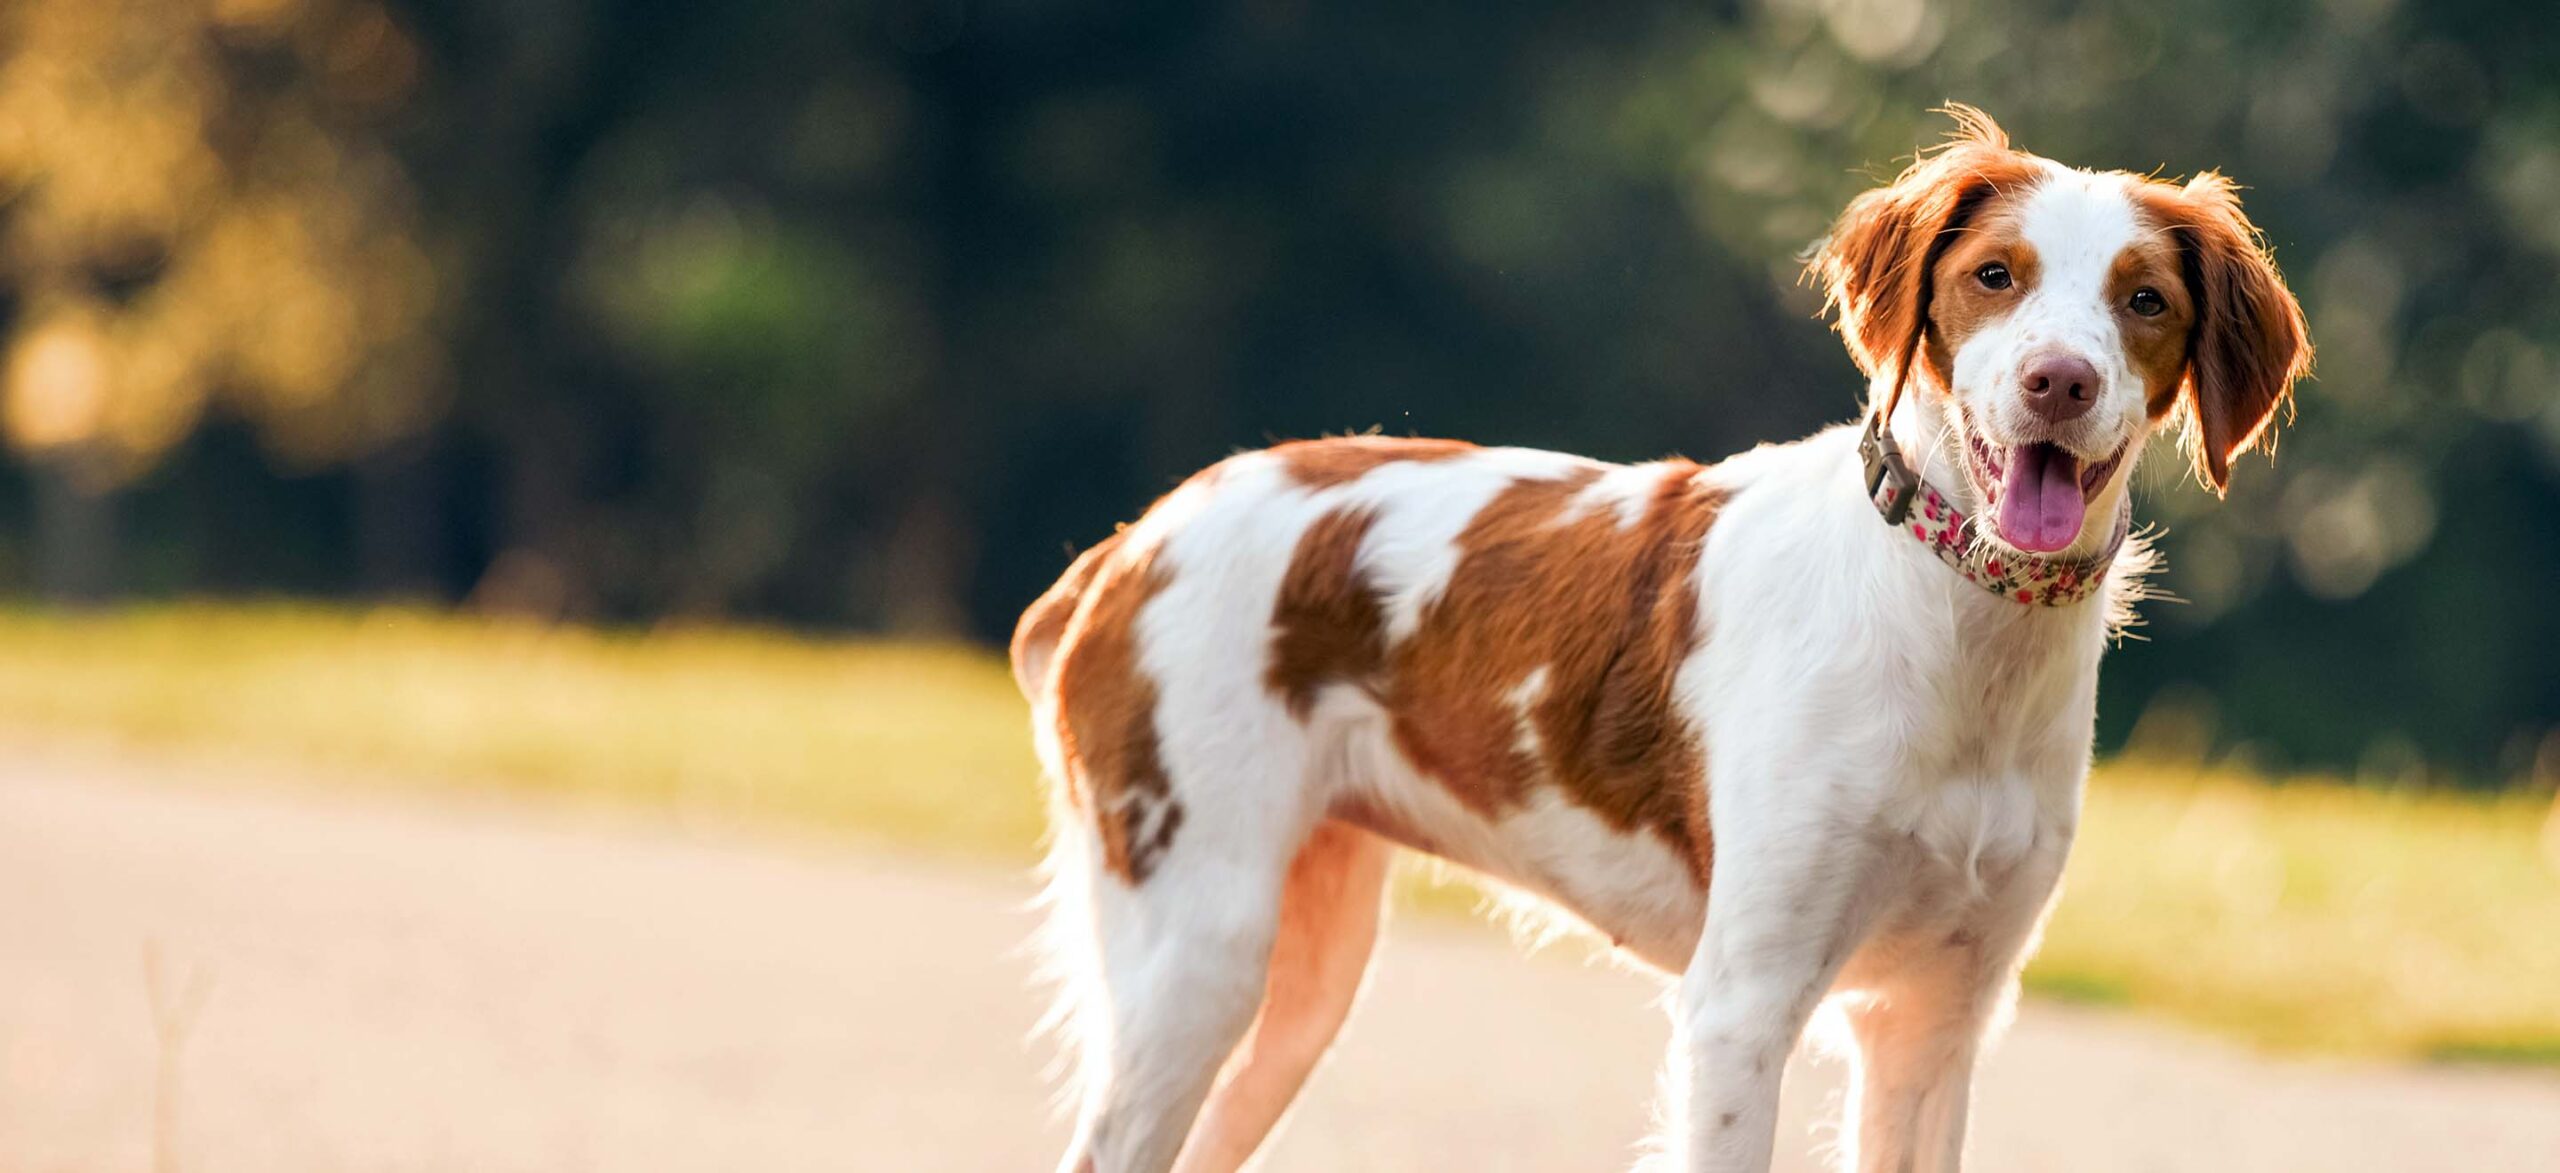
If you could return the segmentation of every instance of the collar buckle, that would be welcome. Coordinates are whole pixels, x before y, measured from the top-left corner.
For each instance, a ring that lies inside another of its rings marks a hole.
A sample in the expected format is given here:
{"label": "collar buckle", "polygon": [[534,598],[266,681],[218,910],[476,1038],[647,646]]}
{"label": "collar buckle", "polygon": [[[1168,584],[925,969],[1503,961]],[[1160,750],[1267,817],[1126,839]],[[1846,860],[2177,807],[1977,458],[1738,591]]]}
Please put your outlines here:
{"label": "collar buckle", "polygon": [[[1866,487],[1887,524],[1899,527],[1907,518],[1918,491],[1918,479],[1911,471],[1899,450],[1897,443],[1885,429],[1885,418],[1882,413],[1872,413],[1863,431],[1859,451],[1864,465]],[[1889,495],[1884,490],[1888,483],[1892,486]]]}

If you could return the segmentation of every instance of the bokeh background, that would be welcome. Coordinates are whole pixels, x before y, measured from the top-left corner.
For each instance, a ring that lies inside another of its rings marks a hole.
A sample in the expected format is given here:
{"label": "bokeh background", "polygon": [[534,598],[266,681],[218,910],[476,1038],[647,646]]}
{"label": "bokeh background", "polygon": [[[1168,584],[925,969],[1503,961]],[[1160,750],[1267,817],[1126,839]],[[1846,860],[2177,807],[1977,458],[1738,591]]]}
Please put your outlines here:
{"label": "bokeh background", "polygon": [[1772,0],[1756,4],[1482,5],[1458,15],[1324,0],[1185,5],[1030,0],[717,4],[559,0],[12,0],[0,16],[0,329],[8,458],[0,464],[0,591],[69,601],[255,595],[406,599],[619,625],[727,617],[838,631],[995,638],[1067,559],[1196,466],[1269,439],[1373,428],[1636,457],[1713,457],[1850,415],[1859,381],[1798,280],[1796,258],[1846,200],[1945,129],[1928,108],[1951,97],[1986,107],[2029,149],[2086,165],[2235,175],[2311,316],[2321,362],[2274,462],[2250,461],[2224,508],[2155,461],[2142,509],[2166,526],[2168,604],[2107,668],[2104,745],[2145,733],[2267,766],[2498,786],[2552,773],[2560,701],[2560,83],[2560,22],[2540,3],[2313,0],[2051,4],[2002,0]]}
{"label": "bokeh background", "polygon": [[[2560,1137],[2560,69],[2560,16],[2546,0],[1807,0],[1422,6],[1346,0],[0,0],[0,894],[0,994],[0,1167],[301,1167],[546,1167],[1027,1167],[1048,1156],[1017,941],[1042,817],[1021,703],[994,645],[1070,557],[1201,465],[1274,439],[1373,429],[1643,458],[1713,458],[1851,417],[1861,381],[1798,278],[1800,256],[1844,203],[1946,132],[1942,101],[1979,104],[2029,149],[2081,165],[2233,175],[2309,314],[2321,358],[2272,459],[2246,459],[2220,504],[2165,459],[2144,470],[2139,515],[2164,527],[2164,598],[2104,667],[2098,774],[2014,1051],[1985,1075],[1985,1168],[2295,1168],[2530,1167]],[[1367,1030],[1434,1041],[1338,1063],[1286,1169],[1461,1164],[1594,1168],[1635,1135],[1660,1027],[1637,992],[1542,969],[1514,978],[1421,947]],[[546,830],[562,807],[680,831]],[[1411,881],[1410,903],[1464,909],[1474,897]],[[1489,1049],[1487,1007],[1530,1033]]]}

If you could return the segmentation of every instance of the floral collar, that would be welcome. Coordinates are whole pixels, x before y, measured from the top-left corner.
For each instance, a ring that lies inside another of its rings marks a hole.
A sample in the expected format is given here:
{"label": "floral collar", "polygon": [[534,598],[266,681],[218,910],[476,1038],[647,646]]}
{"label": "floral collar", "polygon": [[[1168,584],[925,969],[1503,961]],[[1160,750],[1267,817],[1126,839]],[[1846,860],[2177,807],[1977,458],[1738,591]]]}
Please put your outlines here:
{"label": "floral collar", "polygon": [[1869,495],[1886,522],[1911,534],[1960,575],[1992,593],[2025,605],[2060,606],[2080,602],[2102,591],[2109,566],[2123,545],[2129,528],[2129,501],[2119,511],[2113,536],[2099,553],[2087,559],[2066,561],[1995,548],[1991,543],[1978,541],[1966,517],[1936,489],[1911,472],[1877,412],[1863,430],[1860,448]]}

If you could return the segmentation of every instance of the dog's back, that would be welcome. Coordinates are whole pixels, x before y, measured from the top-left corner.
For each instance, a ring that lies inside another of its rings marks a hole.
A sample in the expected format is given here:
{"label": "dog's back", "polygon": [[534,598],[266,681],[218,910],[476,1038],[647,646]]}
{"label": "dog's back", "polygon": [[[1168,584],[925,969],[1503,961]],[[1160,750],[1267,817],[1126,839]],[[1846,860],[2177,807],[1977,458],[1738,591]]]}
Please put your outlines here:
{"label": "dog's back", "polygon": [[[1246,728],[1355,751],[1348,726],[1378,725],[1400,762],[1386,773],[1420,775],[1486,822],[1546,800],[1574,804],[1620,832],[1653,834],[1704,882],[1706,833],[1693,793],[1699,741],[1670,701],[1675,672],[1701,639],[1692,571],[1724,493],[1685,460],[1619,467],[1552,453],[1419,440],[1352,437],[1294,443],[1237,457],[1199,474],[1128,527],[1083,554],[1023,616],[1012,641],[1016,679],[1037,705],[1052,776],[1100,837],[1113,873],[1140,883],[1180,837],[1187,791],[1263,774],[1273,744],[1251,741]],[[1271,781],[1308,787],[1322,803],[1299,817],[1338,816],[1413,845],[1446,851],[1429,816],[1357,763],[1310,763],[1346,767]],[[1157,708],[1182,701],[1166,693],[1219,699],[1208,739]],[[1165,760],[1168,750],[1201,763],[1203,778],[1176,787]],[[1248,748],[1250,761],[1216,762],[1220,752]]]}
{"label": "dog's back", "polygon": [[[1132,524],[1083,554],[1021,618],[1011,652],[1053,785],[1061,886],[1099,886],[1102,905],[1128,905],[1125,934],[1101,906],[1103,956],[1070,963],[1097,978],[1069,996],[1157,1021],[1114,1023],[1104,1036],[1155,1030],[1168,1008],[1137,992],[1163,971],[1138,965],[1114,983],[1115,954],[1156,953],[1126,938],[1185,939],[1176,968],[1258,975],[1252,954],[1271,947],[1269,908],[1320,887],[1335,919],[1377,894],[1339,895],[1340,875],[1402,843],[1509,878],[1582,913],[1656,964],[1675,969],[1694,941],[1709,859],[1699,736],[1673,699],[1679,669],[1701,642],[1694,570],[1726,491],[1686,460],[1621,467],[1554,453],[1425,440],[1351,437],[1293,443],[1228,459],[1192,478]],[[1223,1013],[1252,1015],[1258,989],[1241,977]],[[1202,940],[1240,936],[1232,966]]]}

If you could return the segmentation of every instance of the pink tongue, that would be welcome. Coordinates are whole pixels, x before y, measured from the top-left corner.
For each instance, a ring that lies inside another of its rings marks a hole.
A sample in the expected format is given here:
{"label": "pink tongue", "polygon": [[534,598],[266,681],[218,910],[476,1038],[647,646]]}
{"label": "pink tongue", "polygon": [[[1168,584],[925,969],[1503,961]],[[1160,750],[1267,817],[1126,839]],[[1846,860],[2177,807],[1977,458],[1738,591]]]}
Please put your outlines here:
{"label": "pink tongue", "polygon": [[2081,532],[2087,505],[2078,482],[2079,460],[2050,443],[2035,443],[2012,449],[1996,521],[2001,537],[2017,549],[2048,554],[2068,547]]}

